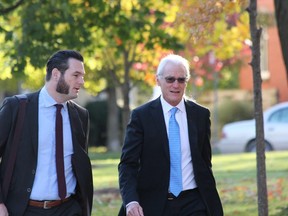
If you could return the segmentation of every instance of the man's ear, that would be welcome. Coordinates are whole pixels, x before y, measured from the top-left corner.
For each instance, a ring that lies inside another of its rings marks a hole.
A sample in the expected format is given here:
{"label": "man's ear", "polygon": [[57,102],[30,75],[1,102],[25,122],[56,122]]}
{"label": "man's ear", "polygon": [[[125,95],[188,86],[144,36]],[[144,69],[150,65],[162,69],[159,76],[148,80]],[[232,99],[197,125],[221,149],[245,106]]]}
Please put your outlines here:
{"label": "man's ear", "polygon": [[56,68],[55,67],[52,71],[52,79],[54,80],[58,80],[60,78],[61,74],[61,72]]}
{"label": "man's ear", "polygon": [[159,78],[156,74],[155,77],[155,79],[158,86],[160,86],[159,83]]}

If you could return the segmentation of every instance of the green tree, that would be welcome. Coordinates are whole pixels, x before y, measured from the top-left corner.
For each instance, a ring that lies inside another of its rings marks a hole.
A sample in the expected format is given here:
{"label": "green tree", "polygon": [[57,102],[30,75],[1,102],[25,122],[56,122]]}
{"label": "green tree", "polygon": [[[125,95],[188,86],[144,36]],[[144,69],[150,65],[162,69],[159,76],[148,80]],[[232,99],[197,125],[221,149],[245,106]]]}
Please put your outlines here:
{"label": "green tree", "polygon": [[[252,42],[251,51],[252,49],[252,60],[251,64],[253,72],[254,96],[254,113],[256,121],[256,136],[257,148],[256,152],[257,156],[257,177],[258,199],[258,216],[264,216],[268,215],[267,185],[266,180],[265,149],[264,137],[263,120],[261,79],[260,56],[260,38],[262,29],[257,27],[257,0],[250,0],[250,3],[248,7],[248,1],[244,0],[236,0],[232,1],[228,0],[207,0],[205,1],[185,1],[186,7],[183,9],[187,11],[186,16],[187,17],[189,13],[192,17],[187,21],[190,30],[193,25],[192,38],[196,40],[203,41],[209,53],[212,47],[218,59],[230,57],[229,53],[234,50],[241,50],[241,44],[239,44],[240,40],[234,44],[232,39],[238,34],[233,34],[238,29],[224,27],[222,21],[222,30],[215,34],[217,31],[219,20],[223,19],[223,13],[229,14],[235,10],[242,9],[247,7],[249,18],[249,30]],[[209,43],[214,41],[213,36],[216,41],[220,41],[220,47]],[[222,42],[223,35],[227,37],[226,43]],[[247,31],[244,25],[241,25],[243,31],[243,26],[246,33],[243,35],[247,35]],[[241,39],[246,39],[245,37]],[[206,42],[207,39],[208,45]]]}
{"label": "green tree", "polygon": [[182,48],[178,38],[174,36],[170,33],[172,26],[167,25],[167,13],[169,6],[169,1],[165,1],[159,2],[147,0],[119,1],[95,1],[92,7],[95,11],[93,15],[96,22],[96,26],[100,27],[95,36],[95,40],[101,41],[95,54],[97,58],[104,60],[99,70],[106,71],[106,81],[111,80],[108,85],[111,89],[111,85],[120,87],[123,100],[123,128],[125,128],[130,115],[130,103],[129,94],[132,88],[145,80],[147,72],[139,70],[134,67],[136,63],[148,65],[147,71],[153,66],[153,61],[159,60],[159,50],[168,49],[176,50]]}
{"label": "green tree", "polygon": [[188,36],[186,46],[186,54],[193,57],[191,59],[191,64],[193,71],[194,84],[202,89],[212,89],[214,80],[219,75],[219,88],[238,88],[237,78],[239,70],[243,60],[242,50],[250,36],[248,26],[249,18],[244,8],[247,2],[246,0],[228,1],[227,0],[197,1],[185,0],[181,2],[180,12],[177,18],[177,24],[184,25]]}
{"label": "green tree", "polygon": [[[107,88],[112,102],[109,109],[115,110],[116,100],[115,89],[120,87],[123,100],[123,129],[126,125],[130,114],[129,93],[133,87],[151,80],[149,74],[154,70],[155,62],[159,60],[161,53],[171,49],[176,50],[184,47],[179,43],[179,39],[172,34],[173,27],[168,19],[171,15],[167,16],[167,11],[171,12],[168,1],[157,2],[150,0],[117,1],[99,0],[86,1],[82,0],[44,1],[30,0],[3,18],[4,28],[0,34],[4,37],[7,48],[1,50],[6,65],[10,65],[10,72],[14,78],[19,77],[25,81],[26,86],[34,88],[41,86],[44,74],[43,67],[51,52],[66,48],[79,50],[85,55],[87,70],[87,80],[85,87],[90,91],[95,93]],[[135,63],[147,66],[146,70],[135,67]],[[115,120],[115,112],[111,111],[108,116]]]}
{"label": "green tree", "polygon": [[0,15],[3,15],[8,13],[14,10],[21,5],[24,1],[25,0],[10,1],[12,0],[2,0],[0,3]]}
{"label": "green tree", "polygon": [[1,58],[0,63],[1,72],[0,77],[3,79],[15,79],[17,83],[24,83],[24,87],[31,89],[36,89],[43,85],[45,73],[43,69],[49,56],[54,52],[60,49],[77,49],[81,51],[92,42],[89,39],[89,29],[83,18],[83,12],[86,8],[79,8],[77,4],[70,3],[70,0],[58,1],[45,1],[31,0],[25,1],[18,7],[3,16],[0,17],[1,25],[0,32],[1,50],[0,55],[4,58]]}

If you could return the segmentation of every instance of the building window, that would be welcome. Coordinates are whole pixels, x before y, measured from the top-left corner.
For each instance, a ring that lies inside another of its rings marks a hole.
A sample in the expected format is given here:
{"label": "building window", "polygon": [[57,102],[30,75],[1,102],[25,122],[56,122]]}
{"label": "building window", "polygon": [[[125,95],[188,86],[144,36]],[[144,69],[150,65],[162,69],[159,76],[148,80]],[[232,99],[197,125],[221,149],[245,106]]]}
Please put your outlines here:
{"label": "building window", "polygon": [[268,33],[267,28],[263,27],[261,37],[260,45],[261,57],[260,56],[261,76],[263,81],[266,81],[270,79],[270,74],[268,60],[268,43],[269,37]]}

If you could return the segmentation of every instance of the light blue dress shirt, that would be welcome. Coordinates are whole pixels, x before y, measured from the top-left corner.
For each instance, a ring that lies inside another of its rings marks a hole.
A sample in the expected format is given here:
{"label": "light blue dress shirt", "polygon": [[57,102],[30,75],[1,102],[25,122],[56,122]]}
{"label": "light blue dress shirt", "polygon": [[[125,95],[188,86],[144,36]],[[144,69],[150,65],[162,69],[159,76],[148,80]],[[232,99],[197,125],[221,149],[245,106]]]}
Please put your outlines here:
{"label": "light blue dress shirt", "polygon": [[[40,92],[39,98],[38,129],[38,155],[37,166],[34,183],[31,194],[30,199],[37,200],[55,200],[60,199],[58,195],[57,176],[56,170],[55,147],[55,129],[56,107],[53,105],[57,103],[49,94],[45,87],[43,87]],[[63,130],[64,158],[65,174],[67,190],[67,197],[75,193],[76,179],[74,175],[72,170],[71,157],[73,153],[73,147],[71,129],[68,110],[67,103],[64,103],[61,112],[63,120]]]}

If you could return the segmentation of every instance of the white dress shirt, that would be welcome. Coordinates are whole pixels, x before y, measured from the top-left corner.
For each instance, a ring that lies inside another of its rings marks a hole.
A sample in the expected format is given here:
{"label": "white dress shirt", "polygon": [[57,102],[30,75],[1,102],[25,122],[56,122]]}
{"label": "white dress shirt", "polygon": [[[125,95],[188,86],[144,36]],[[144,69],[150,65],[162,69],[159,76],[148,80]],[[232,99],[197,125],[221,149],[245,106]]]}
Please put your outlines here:
{"label": "white dress shirt", "polygon": [[[31,194],[30,199],[37,200],[55,200],[60,199],[58,193],[58,189],[56,168],[55,147],[55,130],[56,108],[54,105],[57,103],[49,94],[46,89],[46,87],[43,87],[40,92],[38,110],[39,110],[38,117],[38,152],[37,167],[35,175],[35,178]],[[61,111],[62,116],[63,120],[63,141],[65,176],[66,180],[67,192],[67,197],[75,193],[76,179],[74,175],[72,170],[71,157],[73,153],[73,149],[71,129],[68,112],[67,103],[63,103],[63,107]]]}
{"label": "white dress shirt", "polygon": [[[180,103],[176,106],[178,109],[175,115],[175,117],[179,125],[180,131],[181,148],[182,158],[181,157],[182,163],[181,162],[182,170],[182,180],[183,190],[187,190],[192,189],[197,187],[195,180],[194,171],[193,172],[192,158],[190,148],[189,138],[188,133],[188,127],[186,110],[183,98]],[[162,106],[165,122],[167,131],[167,135],[168,137],[169,125],[169,120],[171,115],[170,111],[173,106],[166,102],[164,98],[161,96],[160,98]]]}
{"label": "white dress shirt", "polygon": [[[188,127],[186,110],[183,98],[180,103],[176,106],[178,109],[175,115],[175,117],[179,125],[180,133],[181,146],[181,150],[182,158],[181,156],[182,164],[181,162],[182,170],[182,179],[183,191],[186,190],[193,189],[197,187],[194,174],[192,162],[188,132]],[[173,106],[166,102],[162,96],[160,98],[162,106],[165,121],[167,133],[167,137],[168,136],[169,126],[169,120],[171,115],[170,111]],[[130,205],[134,203],[139,203],[135,201],[132,201],[126,205],[126,209]]]}

